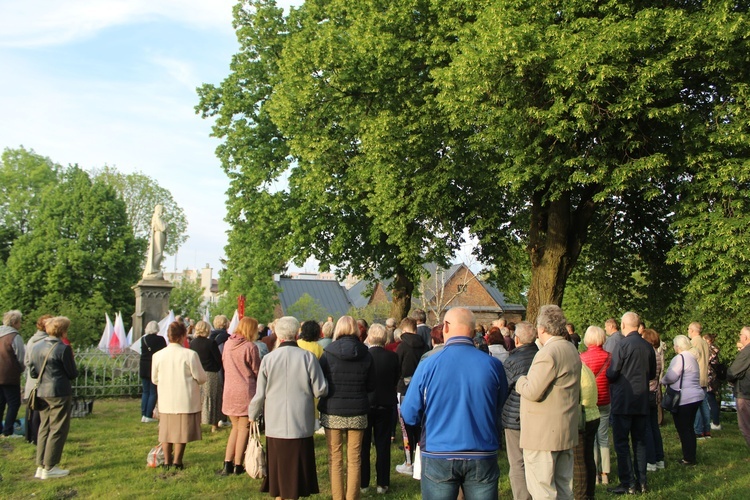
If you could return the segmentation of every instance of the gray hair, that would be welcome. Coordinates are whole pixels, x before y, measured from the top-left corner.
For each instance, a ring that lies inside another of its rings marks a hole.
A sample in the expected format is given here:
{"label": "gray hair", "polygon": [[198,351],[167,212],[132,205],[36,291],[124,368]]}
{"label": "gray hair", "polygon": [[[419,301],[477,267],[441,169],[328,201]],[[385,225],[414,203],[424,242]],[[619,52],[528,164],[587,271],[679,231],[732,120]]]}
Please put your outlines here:
{"label": "gray hair", "polygon": [[154,334],[159,332],[159,326],[157,321],[150,321],[147,325],[145,329],[145,334]]}
{"label": "gray hair", "polygon": [[621,319],[622,327],[623,325],[623,330],[625,330],[625,326],[631,330],[625,331],[623,331],[623,334],[628,333],[631,331],[637,330],[639,325],[640,319],[638,315],[634,312],[630,311],[624,314]]}
{"label": "gray hair", "polygon": [[22,313],[18,310],[10,310],[4,314],[3,319],[3,326],[13,326],[20,323],[22,318]]}
{"label": "gray hair", "polygon": [[412,313],[413,320],[414,319],[422,323],[426,322],[426,314],[424,310],[420,309],[415,309]]}
{"label": "gray hair", "polygon": [[532,324],[528,321],[524,321],[517,324],[515,331],[515,335],[519,340],[523,344],[530,344],[536,339],[537,335],[535,330]]}
{"label": "gray hair", "polygon": [[384,325],[378,323],[374,323],[368,330],[367,341],[370,345],[380,346],[384,346],[387,338],[386,329]]}
{"label": "gray hair", "polygon": [[501,335],[505,337],[511,336],[510,335],[510,329],[506,327],[501,327],[500,330]]}
{"label": "gray hair", "polygon": [[396,322],[395,318],[390,317],[386,319],[385,324],[386,327],[395,329],[397,325]]}
{"label": "gray hair", "polygon": [[604,331],[601,327],[594,325],[590,325],[587,329],[584,335],[584,345],[589,346],[599,346],[603,345],[606,339],[606,335]]}
{"label": "gray hair", "polygon": [[545,305],[540,308],[537,318],[537,327],[541,327],[548,334],[554,336],[564,336],[568,333],[566,327],[567,321],[562,310],[558,305]]}
{"label": "gray hair", "polygon": [[691,344],[688,338],[684,335],[677,335],[673,340],[673,346],[677,349],[679,348],[681,352],[687,351],[691,349]]}
{"label": "gray hair", "polygon": [[276,320],[275,333],[279,339],[289,341],[295,339],[300,327],[300,322],[294,317],[288,315]]}
{"label": "gray hair", "polygon": [[333,322],[329,321],[328,321],[323,324],[321,328],[322,334],[324,338],[330,338],[333,336],[334,326]]}

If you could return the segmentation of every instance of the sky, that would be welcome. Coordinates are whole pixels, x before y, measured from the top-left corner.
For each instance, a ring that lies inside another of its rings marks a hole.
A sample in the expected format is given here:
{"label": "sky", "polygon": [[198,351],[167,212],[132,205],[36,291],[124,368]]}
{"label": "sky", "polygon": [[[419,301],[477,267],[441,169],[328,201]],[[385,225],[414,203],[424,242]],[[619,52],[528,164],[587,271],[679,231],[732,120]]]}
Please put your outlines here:
{"label": "sky", "polygon": [[[0,149],[24,147],[63,165],[77,164],[85,170],[109,165],[125,173],[141,171],[170,191],[187,216],[189,239],[176,255],[166,258],[166,271],[212,266],[216,278],[226,242],[225,195],[229,183],[214,152],[220,140],[210,137],[212,121],[200,118],[193,109],[199,101],[195,89],[203,83],[219,84],[229,73],[229,63],[238,46],[231,23],[232,0],[0,0]],[[276,0],[279,6],[300,5],[303,0]]]}

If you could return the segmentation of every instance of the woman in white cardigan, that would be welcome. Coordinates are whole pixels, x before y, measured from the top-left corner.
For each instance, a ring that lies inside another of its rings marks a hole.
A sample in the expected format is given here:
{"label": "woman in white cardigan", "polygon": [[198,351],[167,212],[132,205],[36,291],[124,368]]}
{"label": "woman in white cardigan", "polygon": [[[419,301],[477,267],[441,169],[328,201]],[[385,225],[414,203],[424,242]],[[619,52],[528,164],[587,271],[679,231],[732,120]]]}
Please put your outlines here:
{"label": "woman in white cardigan", "polygon": [[275,332],[281,344],[261,360],[255,395],[249,406],[249,421],[255,421],[262,411],[265,416],[268,453],[268,474],[263,483],[261,490],[275,497],[293,499],[319,493],[315,460],[313,433],[315,424],[314,399],[327,395],[327,383],[317,359],[314,354],[300,348],[295,341],[300,322],[289,316],[277,320]]}
{"label": "woman in white cardigan", "polygon": [[182,346],[187,332],[182,322],[172,322],[168,328],[169,346],[153,354],[152,367],[152,381],[157,387],[159,406],[159,439],[162,444],[165,456],[165,466],[168,470],[172,465],[179,470],[183,470],[183,456],[187,442],[201,440],[201,407],[200,386],[208,379],[197,353]]}

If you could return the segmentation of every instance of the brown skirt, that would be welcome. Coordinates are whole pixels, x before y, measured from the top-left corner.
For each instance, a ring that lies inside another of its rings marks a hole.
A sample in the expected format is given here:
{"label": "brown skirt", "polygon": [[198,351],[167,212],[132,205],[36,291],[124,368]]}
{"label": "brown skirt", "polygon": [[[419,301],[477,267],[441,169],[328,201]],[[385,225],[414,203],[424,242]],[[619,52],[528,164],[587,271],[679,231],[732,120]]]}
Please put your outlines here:
{"label": "brown skirt", "polygon": [[160,413],[159,424],[159,441],[162,443],[186,443],[202,439],[201,428],[201,412],[187,414],[174,414]]}
{"label": "brown skirt", "polygon": [[260,491],[270,493],[271,496],[287,499],[295,499],[319,493],[318,480],[316,470],[314,444],[313,436],[306,438],[292,439],[266,438],[267,451],[268,474],[264,481]]}

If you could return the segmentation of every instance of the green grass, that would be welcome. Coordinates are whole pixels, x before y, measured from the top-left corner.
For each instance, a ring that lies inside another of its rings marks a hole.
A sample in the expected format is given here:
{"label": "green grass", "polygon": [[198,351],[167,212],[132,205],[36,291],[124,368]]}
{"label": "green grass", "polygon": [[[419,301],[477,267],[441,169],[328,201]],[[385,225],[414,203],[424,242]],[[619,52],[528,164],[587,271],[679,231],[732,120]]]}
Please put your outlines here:
{"label": "green grass", "polygon": [[[27,498],[46,499],[112,497],[129,498],[159,497],[167,499],[196,497],[213,498],[270,498],[259,492],[261,481],[246,476],[221,478],[214,475],[222,466],[227,429],[216,433],[204,432],[204,440],[188,444],[185,459],[186,470],[178,473],[168,473],[146,467],[146,454],[157,441],[157,424],[140,424],[140,399],[102,399],[95,402],[93,414],[81,419],[73,419],[69,438],[64,451],[61,466],[71,470],[70,477],[44,481],[33,479],[35,448],[21,440],[0,440],[0,499]],[[670,420],[662,428],[667,458],[667,469],[649,475],[650,493],[643,498],[659,499],[673,497],[719,499],[746,499],[750,490],[748,450],[737,428],[736,415],[723,413],[722,417],[723,431],[715,432],[714,439],[699,442],[698,457],[700,465],[687,470],[674,464],[680,458],[679,441]],[[420,498],[418,482],[393,472],[391,479],[391,491],[385,498]],[[319,499],[330,498],[325,441],[323,436],[316,436],[316,453],[321,494],[310,498]],[[505,455],[501,453],[500,498],[511,498]],[[394,446],[392,456],[393,467],[403,460],[403,453]],[[373,482],[369,493],[363,498],[377,498],[374,489],[374,460],[373,456]],[[605,486],[597,486],[597,496],[609,497]],[[613,452],[613,471],[617,469]]]}

